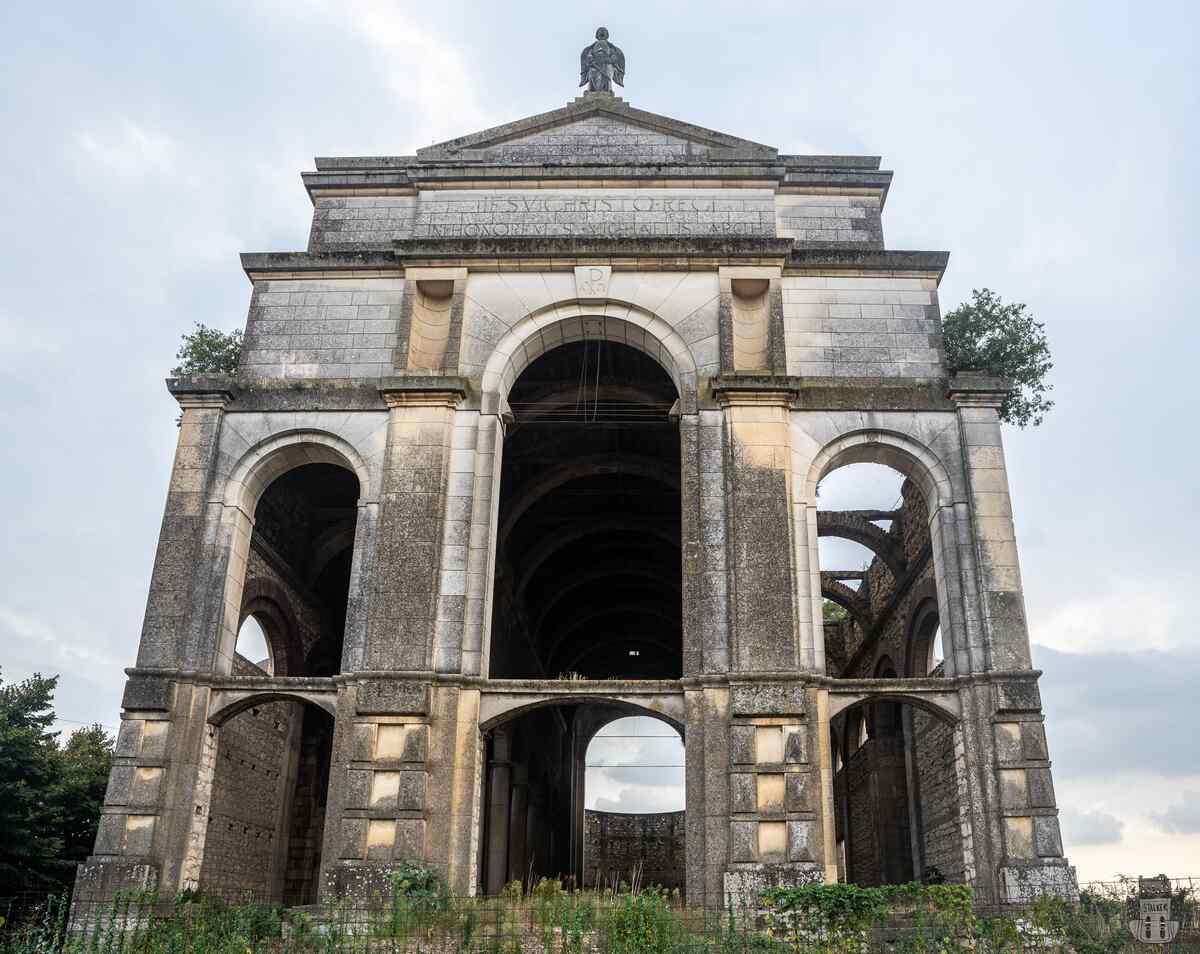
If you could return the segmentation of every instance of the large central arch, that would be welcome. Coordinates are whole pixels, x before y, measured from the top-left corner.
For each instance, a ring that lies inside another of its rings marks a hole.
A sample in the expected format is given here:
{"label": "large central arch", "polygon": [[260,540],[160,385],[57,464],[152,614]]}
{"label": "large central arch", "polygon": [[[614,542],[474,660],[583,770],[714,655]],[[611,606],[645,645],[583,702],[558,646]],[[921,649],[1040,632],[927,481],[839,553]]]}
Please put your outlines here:
{"label": "large central arch", "polygon": [[[483,372],[484,410],[491,406],[506,422],[493,459],[504,463],[491,475],[492,563],[483,673],[493,678],[558,678],[581,668],[588,678],[678,678],[682,673],[682,567],[679,418],[681,407],[695,404],[696,365],[686,345],[670,325],[644,310],[620,301],[601,304],[568,301],[544,308],[521,319],[497,346]],[[567,637],[578,630],[588,645],[575,649]]]}

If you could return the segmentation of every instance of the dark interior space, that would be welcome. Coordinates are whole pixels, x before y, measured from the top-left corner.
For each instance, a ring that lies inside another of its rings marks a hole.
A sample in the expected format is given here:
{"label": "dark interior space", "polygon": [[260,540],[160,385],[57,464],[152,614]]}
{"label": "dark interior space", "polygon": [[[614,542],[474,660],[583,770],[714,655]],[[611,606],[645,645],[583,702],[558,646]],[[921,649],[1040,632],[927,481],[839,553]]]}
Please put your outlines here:
{"label": "dark interior space", "polygon": [[503,455],[490,675],[494,678],[678,678],[681,674],[680,448],[678,428],[670,413],[678,395],[668,375],[654,359],[629,346],[605,341],[584,341],[561,346],[531,362],[508,396],[514,419],[506,434]]}
{"label": "dark interior space", "polygon": [[294,597],[294,616],[314,618],[316,633],[287,633],[288,675],[329,676],[340,672],[359,491],[358,480],[352,472],[333,464],[316,463],[296,467],[274,481],[262,495],[256,509],[252,546]]}

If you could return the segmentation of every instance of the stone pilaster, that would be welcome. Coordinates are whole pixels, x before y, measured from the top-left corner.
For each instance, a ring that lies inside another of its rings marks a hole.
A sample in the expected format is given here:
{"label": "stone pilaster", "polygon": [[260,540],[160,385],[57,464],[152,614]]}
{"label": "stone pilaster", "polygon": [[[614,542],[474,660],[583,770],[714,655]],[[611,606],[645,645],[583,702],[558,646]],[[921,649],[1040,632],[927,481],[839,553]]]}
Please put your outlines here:
{"label": "stone pilaster", "polygon": [[440,599],[465,599],[465,572],[441,571],[446,496],[455,409],[465,393],[465,385],[456,379],[394,379],[380,389],[390,412],[379,521],[376,533],[377,570],[371,595],[365,652],[361,667],[368,670],[429,671],[432,667],[432,649]]}
{"label": "stone pilaster", "polygon": [[1001,902],[1024,901],[1045,893],[1071,895],[1076,891],[1074,876],[1064,857],[1037,681],[1040,672],[1033,670],[998,411],[1009,388],[1008,382],[967,372],[952,379],[949,394],[957,406],[969,502],[978,599],[977,616],[983,644],[985,669],[962,694],[964,714],[962,738],[968,765],[970,844],[979,892]]}
{"label": "stone pilaster", "polygon": [[206,578],[196,571],[204,541],[207,511],[207,493],[215,469],[223,411],[234,396],[232,381],[225,378],[169,378],[167,386],[182,408],[178,442],[156,554],[136,665],[147,668],[188,668],[198,666],[195,626],[204,602],[201,588]]}
{"label": "stone pilaster", "polygon": [[730,561],[728,569],[732,597],[733,651],[730,668],[733,672],[795,672],[799,665],[793,535],[789,403],[794,394],[786,379],[739,377],[715,380],[713,392],[722,406],[725,419],[726,506]]}

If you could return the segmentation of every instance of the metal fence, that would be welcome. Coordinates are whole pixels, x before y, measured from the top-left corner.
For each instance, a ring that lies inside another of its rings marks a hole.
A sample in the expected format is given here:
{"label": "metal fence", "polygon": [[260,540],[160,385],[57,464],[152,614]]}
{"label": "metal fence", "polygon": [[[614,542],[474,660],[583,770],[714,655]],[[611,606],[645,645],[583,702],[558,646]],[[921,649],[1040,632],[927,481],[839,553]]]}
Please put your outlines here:
{"label": "metal fence", "polygon": [[[68,900],[60,897],[0,900],[0,914],[9,911],[0,933],[0,954],[809,954],[898,954],[968,950],[995,952],[1075,951],[1079,954],[1104,954],[1145,949],[1127,931],[1130,905],[1137,892],[1137,879],[1082,884],[1078,903],[1067,904],[1046,899],[1025,907],[968,906],[967,912],[932,909],[920,901],[897,907],[868,924],[841,923],[829,912],[775,911],[759,906],[714,911],[686,906],[674,892],[565,891],[555,882],[544,882],[527,892],[511,889],[497,898],[457,898],[435,893],[416,897],[402,892],[367,903],[286,909],[252,897],[175,899],[167,901],[150,896],[129,896],[103,904],[77,904],[68,912]],[[1176,917],[1184,923],[1172,952],[1200,951],[1200,919],[1195,898],[1200,879],[1174,879]]]}

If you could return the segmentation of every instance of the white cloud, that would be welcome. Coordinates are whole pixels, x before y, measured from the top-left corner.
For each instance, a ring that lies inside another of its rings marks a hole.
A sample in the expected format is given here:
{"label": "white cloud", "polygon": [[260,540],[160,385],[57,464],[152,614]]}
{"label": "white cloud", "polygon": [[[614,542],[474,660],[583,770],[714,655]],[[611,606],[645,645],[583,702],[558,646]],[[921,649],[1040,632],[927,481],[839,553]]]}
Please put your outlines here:
{"label": "white cloud", "polygon": [[[1145,875],[1164,872],[1174,877],[1193,876],[1196,872],[1196,859],[1200,858],[1200,833],[1167,832],[1156,818],[1179,803],[1179,791],[1200,792],[1200,775],[1180,779],[1139,771],[1121,771],[1118,753],[1114,753],[1113,769],[1106,774],[1080,779],[1056,776],[1057,799],[1063,808],[1062,819],[1065,850],[1081,881],[1111,880],[1120,875]],[[1075,819],[1080,815],[1106,816],[1118,820],[1121,826],[1119,842],[1096,839],[1094,830],[1081,830]]]}
{"label": "white cloud", "polygon": [[1188,790],[1183,792],[1180,802],[1169,805],[1162,813],[1153,813],[1151,817],[1165,833],[1200,835],[1200,791]]}
{"label": "white cloud", "polygon": [[84,157],[89,163],[117,176],[132,179],[149,173],[167,170],[178,151],[174,140],[165,132],[148,128],[128,118],[122,117],[106,127],[86,130],[77,133],[77,144]]}
{"label": "white cloud", "polygon": [[99,648],[103,643],[98,634],[80,618],[74,618],[58,623],[4,606],[0,606],[0,642],[11,649],[18,661],[36,659],[41,670],[48,675],[62,668],[76,673],[88,671],[119,675],[129,660],[120,660]]}
{"label": "white cloud", "polygon": [[478,72],[468,61],[466,52],[422,25],[421,21],[390,0],[260,0],[254,5],[267,16],[306,17],[320,22],[320,29],[342,32],[364,48],[371,60],[371,65],[399,105],[410,107],[403,126],[388,130],[405,137],[404,152],[492,125],[484,119],[475,86]]}
{"label": "white cloud", "polygon": [[1100,811],[1079,811],[1069,807],[1061,810],[1060,819],[1064,840],[1073,845],[1103,845],[1120,843],[1125,823],[1114,815]]}
{"label": "white cloud", "polygon": [[63,348],[64,340],[61,333],[43,322],[4,310],[0,310],[0,368],[16,368],[25,364],[30,358],[55,354]]}
{"label": "white cloud", "polygon": [[1196,645],[1196,625],[1185,600],[1194,583],[1191,578],[1112,575],[1091,578],[1086,592],[1073,594],[1057,605],[1041,611],[1031,619],[1031,637],[1033,642],[1065,652],[1079,653],[1118,652],[1173,649]]}

